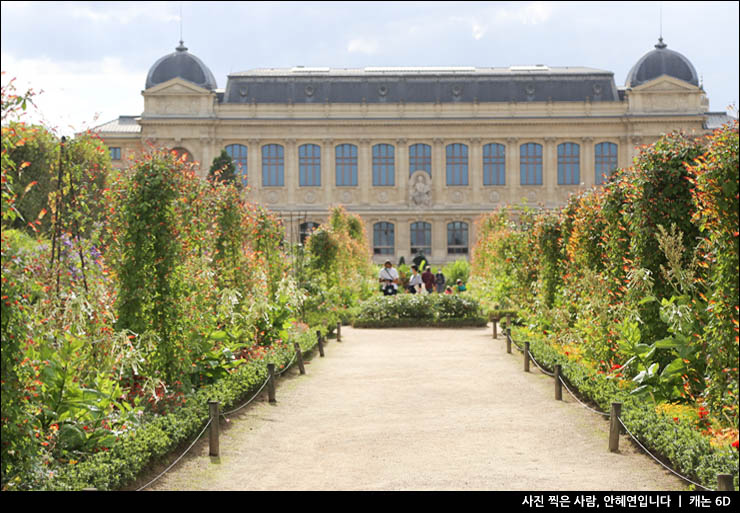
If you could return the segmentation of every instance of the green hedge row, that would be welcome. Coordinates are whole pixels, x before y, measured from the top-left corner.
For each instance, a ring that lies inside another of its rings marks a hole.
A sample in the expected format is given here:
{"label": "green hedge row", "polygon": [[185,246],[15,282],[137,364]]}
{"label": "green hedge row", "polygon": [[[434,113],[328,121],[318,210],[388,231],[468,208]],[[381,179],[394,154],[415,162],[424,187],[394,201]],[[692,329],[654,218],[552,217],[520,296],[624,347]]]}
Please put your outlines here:
{"label": "green hedge row", "polygon": [[[361,303],[353,323],[354,327],[362,327],[369,323],[375,326],[424,326],[466,320],[476,323],[481,321],[484,317],[479,302],[472,297],[458,294],[452,295],[418,293],[420,294],[400,294],[392,296],[376,295]],[[405,324],[409,320],[416,321],[416,324]],[[405,321],[396,325],[391,321]]]}
{"label": "green hedge row", "polygon": [[356,320],[351,324],[355,328],[405,328],[410,327],[449,328],[472,327],[485,327],[489,321],[482,317],[475,318],[457,319],[425,320],[423,319],[396,319],[374,320]]}
{"label": "green hedge row", "polygon": [[717,474],[725,473],[734,475],[734,488],[738,490],[738,451],[733,449],[717,449],[712,447],[708,439],[690,425],[675,422],[670,416],[656,411],[653,403],[643,401],[630,394],[629,389],[620,387],[617,381],[569,359],[560,353],[543,339],[533,336],[522,329],[513,328],[511,337],[519,343],[526,341],[530,343],[530,351],[539,364],[551,371],[555,364],[560,364],[562,375],[571,390],[594,402],[603,411],[608,412],[612,402],[622,402],[622,420],[632,434],[655,455],[661,458],[677,472],[710,489],[717,489]]}
{"label": "green hedge row", "polygon": [[[219,401],[222,412],[246,399],[261,387],[267,376],[267,363],[275,363],[278,371],[291,362],[294,354],[291,341],[287,348],[275,349],[263,360],[254,360],[240,366],[233,374],[213,384],[204,387],[188,398],[183,406],[177,408],[174,412],[154,418],[135,431],[123,436],[109,451],[97,453],[86,460],[74,465],[69,464],[57,468],[42,476],[37,476],[38,482],[32,489],[49,490],[80,490],[91,486],[99,490],[116,490],[130,485],[156,461],[181,448],[202,430],[208,421],[208,401]],[[302,352],[308,352],[316,346],[315,337],[307,333],[298,339]]]}

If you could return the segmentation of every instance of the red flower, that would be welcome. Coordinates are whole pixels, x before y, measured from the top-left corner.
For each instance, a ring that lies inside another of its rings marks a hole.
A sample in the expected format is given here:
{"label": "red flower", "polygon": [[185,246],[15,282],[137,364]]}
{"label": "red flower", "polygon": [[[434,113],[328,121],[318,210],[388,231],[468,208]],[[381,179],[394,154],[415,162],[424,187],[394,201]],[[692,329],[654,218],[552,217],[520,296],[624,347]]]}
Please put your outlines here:
{"label": "red flower", "polygon": [[679,418],[677,417],[673,417],[674,422],[679,422]]}
{"label": "red flower", "polygon": [[740,441],[738,440],[736,440],[736,441],[732,443],[732,447],[733,447],[737,449],[738,449],[739,445],[740,445]]}

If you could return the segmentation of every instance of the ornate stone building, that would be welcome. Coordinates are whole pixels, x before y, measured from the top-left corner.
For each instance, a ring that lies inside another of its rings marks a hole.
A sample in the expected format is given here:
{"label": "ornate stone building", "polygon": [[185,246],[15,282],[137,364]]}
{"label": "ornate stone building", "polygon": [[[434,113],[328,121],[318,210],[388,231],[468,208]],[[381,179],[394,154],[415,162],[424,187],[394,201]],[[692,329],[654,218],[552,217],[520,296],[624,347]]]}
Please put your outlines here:
{"label": "ornate stone building", "polygon": [[213,159],[224,149],[231,155],[246,185],[245,197],[281,214],[295,240],[326,217],[329,206],[341,204],[364,219],[376,261],[423,254],[435,265],[467,256],[475,241],[475,218],[501,205],[523,203],[549,208],[563,205],[571,193],[601,183],[614,167],[629,166],[638,146],[652,142],[673,129],[702,134],[724,119],[724,113],[707,113],[708,101],[692,63],[681,54],[668,49],[661,39],[629,72],[624,87],[617,86],[612,72],[582,67],[514,66],[506,68],[456,67],[371,67],[360,69],[309,68],[259,69],[229,74],[223,91],[206,65],[180,43],[175,52],[160,58],[150,69],[143,92],[144,110],[140,116],[124,116],[96,128],[110,149],[116,165],[126,166],[130,156],[145,150],[147,142],[180,150],[202,164],[201,173],[205,176]]}

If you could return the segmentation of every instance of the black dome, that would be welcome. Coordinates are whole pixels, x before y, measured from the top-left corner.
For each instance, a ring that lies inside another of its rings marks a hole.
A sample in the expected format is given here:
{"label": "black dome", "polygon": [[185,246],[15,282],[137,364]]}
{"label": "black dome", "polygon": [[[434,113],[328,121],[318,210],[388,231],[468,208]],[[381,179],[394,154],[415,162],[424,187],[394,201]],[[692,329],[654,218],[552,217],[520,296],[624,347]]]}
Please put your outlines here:
{"label": "black dome", "polygon": [[632,68],[628,74],[625,83],[626,87],[634,87],[654,79],[662,75],[667,75],[698,86],[699,82],[697,74],[695,69],[689,60],[681,54],[672,50],[668,50],[666,45],[661,37],[653,50],[644,55]]}
{"label": "black dome", "polygon": [[212,73],[199,58],[189,53],[184,45],[180,40],[180,45],[176,48],[176,52],[167,55],[156,61],[149,71],[146,81],[145,90],[176,77],[180,77],[208,90],[214,90],[217,86],[216,81]]}

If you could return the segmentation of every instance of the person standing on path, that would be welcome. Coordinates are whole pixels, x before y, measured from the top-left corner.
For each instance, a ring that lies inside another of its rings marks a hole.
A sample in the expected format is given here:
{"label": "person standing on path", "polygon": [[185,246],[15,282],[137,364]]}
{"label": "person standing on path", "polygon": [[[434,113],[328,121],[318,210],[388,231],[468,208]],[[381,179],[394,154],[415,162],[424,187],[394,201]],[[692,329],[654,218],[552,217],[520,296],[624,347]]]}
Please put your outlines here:
{"label": "person standing on path", "polygon": [[445,291],[446,279],[443,273],[441,268],[438,268],[435,277],[436,293],[444,293]]}
{"label": "person standing on path", "polygon": [[386,260],[383,269],[380,270],[379,278],[384,296],[393,295],[397,294],[399,276],[397,271],[390,260]]}
{"label": "person standing on path", "polygon": [[418,268],[416,265],[412,265],[411,268],[412,272],[412,276],[411,276],[409,281],[408,288],[409,293],[414,294],[422,290],[423,282],[421,276],[418,272]]}
{"label": "person standing on path", "polygon": [[431,293],[434,291],[435,283],[435,276],[431,271],[431,267],[427,265],[424,271],[421,276],[425,288],[427,293]]}

